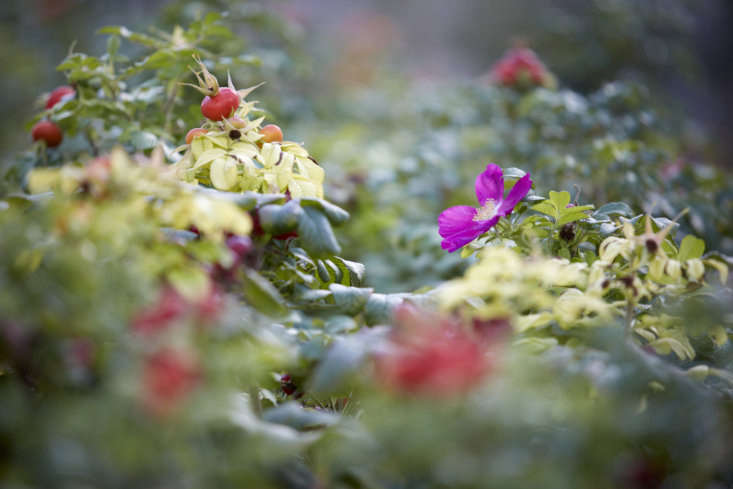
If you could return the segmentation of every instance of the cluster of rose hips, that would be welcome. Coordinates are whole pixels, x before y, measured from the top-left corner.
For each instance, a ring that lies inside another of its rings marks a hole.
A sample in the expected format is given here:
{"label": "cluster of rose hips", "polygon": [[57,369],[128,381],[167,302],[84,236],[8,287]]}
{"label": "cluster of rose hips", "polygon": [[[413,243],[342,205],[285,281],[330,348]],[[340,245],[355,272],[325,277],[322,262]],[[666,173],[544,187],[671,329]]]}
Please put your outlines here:
{"label": "cluster of rose hips", "polygon": [[[204,95],[201,105],[201,114],[209,120],[216,122],[226,121],[226,127],[231,127],[230,136],[234,139],[239,139],[238,130],[246,127],[247,121],[232,116],[241,103],[241,96],[232,83],[230,78],[228,87],[220,87],[217,80],[199,59],[195,58],[202,71],[192,70],[199,83],[198,85],[186,84],[195,88]],[[259,143],[283,142],[283,131],[276,125],[270,124],[259,129],[262,136]],[[193,139],[208,132],[207,129],[199,127],[189,130],[186,136],[186,144],[191,144]]]}
{"label": "cluster of rose hips", "polygon": [[[56,147],[61,144],[63,137],[61,129],[54,123],[48,120],[42,120],[35,124],[32,129],[31,134],[33,141],[44,141],[47,147],[51,148]],[[58,87],[51,92],[46,102],[45,108],[48,110],[52,108],[60,102],[74,97],[76,93],[73,87],[64,85]]]}

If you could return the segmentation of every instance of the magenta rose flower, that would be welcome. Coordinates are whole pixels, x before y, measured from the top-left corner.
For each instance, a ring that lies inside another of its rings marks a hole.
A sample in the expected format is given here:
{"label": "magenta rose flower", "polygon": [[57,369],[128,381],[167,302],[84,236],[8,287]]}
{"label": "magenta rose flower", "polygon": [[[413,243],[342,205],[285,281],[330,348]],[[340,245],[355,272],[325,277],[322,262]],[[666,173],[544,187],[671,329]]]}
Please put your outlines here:
{"label": "magenta rose flower", "polygon": [[439,233],[443,239],[441,247],[452,253],[472,241],[495,225],[500,218],[510,214],[519,201],[529,192],[532,184],[529,173],[520,178],[505,198],[504,191],[503,170],[495,164],[488,164],[484,172],[478,175],[475,184],[476,194],[480,207],[476,208],[469,206],[454,206],[443,211],[438,218]]}

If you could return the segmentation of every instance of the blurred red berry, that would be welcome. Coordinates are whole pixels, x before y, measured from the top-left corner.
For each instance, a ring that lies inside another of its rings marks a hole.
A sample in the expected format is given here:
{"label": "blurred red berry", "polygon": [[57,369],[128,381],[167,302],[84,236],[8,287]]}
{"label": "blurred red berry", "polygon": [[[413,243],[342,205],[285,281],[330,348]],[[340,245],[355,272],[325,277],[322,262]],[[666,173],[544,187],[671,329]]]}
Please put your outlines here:
{"label": "blurred red berry", "polygon": [[281,376],[280,380],[281,384],[281,388],[283,392],[287,395],[291,395],[296,392],[297,388],[296,384],[292,380],[291,376],[288,374],[286,374]]}
{"label": "blurred red berry", "polygon": [[190,393],[200,379],[200,371],[195,358],[183,352],[166,348],[158,351],[146,359],[143,371],[143,401],[146,408],[156,415],[165,415],[170,413],[186,395]]}
{"label": "blurred red berry", "polygon": [[473,329],[477,337],[484,342],[492,342],[505,339],[511,335],[513,331],[510,321],[506,318],[495,318],[487,319],[473,318],[472,323]]}
{"label": "blurred red berry", "polygon": [[154,303],[140,311],[132,318],[132,329],[136,332],[146,334],[158,332],[168,327],[171,323],[180,318],[187,312],[188,304],[184,298],[172,287],[166,286],[160,292],[158,298]]}
{"label": "blurred red berry", "polygon": [[47,100],[46,105],[46,109],[50,109],[54,106],[61,101],[66,99],[73,98],[76,92],[73,87],[64,85],[58,87],[51,92]]}
{"label": "blurred red berry", "polygon": [[238,259],[244,258],[252,249],[252,243],[251,239],[247,236],[231,235],[226,240],[226,244],[229,249],[233,252]]}
{"label": "blurred red berry", "polygon": [[214,284],[212,284],[208,292],[196,305],[197,318],[206,323],[214,323],[218,318],[224,305],[224,296],[220,289]]}
{"label": "blurred red berry", "polygon": [[299,236],[297,231],[291,231],[286,233],[285,233],[275,236],[272,237],[275,239],[282,240],[286,240],[290,238],[296,238]]}
{"label": "blurred red berry", "polygon": [[252,236],[260,236],[264,234],[264,231],[261,225],[258,212],[256,209],[249,213],[250,217],[252,220]]}
{"label": "blurred red berry", "polygon": [[45,141],[47,147],[52,148],[60,145],[63,139],[63,135],[61,130],[55,123],[48,121],[41,121],[33,126],[31,133],[32,138],[34,142],[41,140]]}

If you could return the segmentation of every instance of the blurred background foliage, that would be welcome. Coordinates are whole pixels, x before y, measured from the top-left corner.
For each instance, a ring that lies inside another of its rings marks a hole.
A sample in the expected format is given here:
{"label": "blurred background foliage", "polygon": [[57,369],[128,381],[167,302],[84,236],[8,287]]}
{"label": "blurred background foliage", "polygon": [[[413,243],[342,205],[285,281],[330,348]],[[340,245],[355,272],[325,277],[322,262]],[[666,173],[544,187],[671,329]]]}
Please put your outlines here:
{"label": "blurred background foliage", "polygon": [[[729,29],[733,8],[726,0],[651,0],[643,3],[630,0],[523,0],[461,1],[451,5],[435,0],[418,0],[395,3],[377,0],[363,0],[345,3],[335,0],[274,0],[259,3],[222,1],[140,0],[6,0],[0,7],[1,42],[0,59],[6,68],[3,76],[0,103],[10,113],[24,121],[32,115],[39,85],[49,90],[64,80],[53,68],[74,42],[79,52],[101,53],[94,30],[110,23],[140,28],[154,24],[187,24],[205,11],[229,12],[236,31],[250,41],[245,46],[251,53],[270,52],[262,61],[271,69],[289,67],[296,77],[290,79],[291,97],[283,110],[303,109],[305,102],[292,95],[329,94],[322,89],[338,81],[369,82],[368,64],[380,59],[411,77],[461,79],[479,76],[515,41],[523,41],[534,47],[565,86],[585,92],[596,90],[606,81],[635,79],[649,86],[659,106],[685,116],[689,125],[706,127],[719,141],[712,147],[718,164],[727,164],[728,138],[723,138],[731,124],[731,68],[728,55],[732,42]],[[2,147],[19,148],[26,142],[17,125],[3,120]],[[346,56],[352,66],[340,72],[340,80],[324,67],[324,60]]]}

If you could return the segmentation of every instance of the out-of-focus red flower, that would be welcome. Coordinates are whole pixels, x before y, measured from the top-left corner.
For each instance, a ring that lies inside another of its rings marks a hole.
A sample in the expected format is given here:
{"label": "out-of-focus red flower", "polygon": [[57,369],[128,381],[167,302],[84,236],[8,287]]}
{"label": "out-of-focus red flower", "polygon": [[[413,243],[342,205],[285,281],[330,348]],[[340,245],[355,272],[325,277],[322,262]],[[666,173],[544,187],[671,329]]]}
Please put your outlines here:
{"label": "out-of-focus red flower", "polygon": [[133,331],[144,334],[149,334],[159,332],[165,329],[173,322],[180,318],[187,312],[188,304],[184,298],[171,286],[165,286],[160,292],[158,298],[154,303],[138,312],[133,318],[131,324]]}
{"label": "out-of-focus red flower", "polygon": [[472,322],[473,330],[480,341],[491,343],[507,339],[512,334],[513,330],[509,319],[501,317],[499,318],[484,319],[478,318],[473,318]]}
{"label": "out-of-focus red flower", "polygon": [[397,392],[435,397],[447,397],[465,392],[480,382],[491,369],[493,363],[492,356],[493,337],[489,342],[483,333],[473,334],[465,329],[461,323],[454,319],[440,316],[422,311],[411,305],[401,305],[395,311],[396,328],[394,335],[384,352],[377,355],[375,363],[377,376],[381,383]]}
{"label": "out-of-focus red flower", "polygon": [[156,415],[166,415],[172,412],[184,397],[192,391],[200,379],[200,370],[196,359],[187,353],[166,348],[158,351],[146,359],[143,374],[143,403],[146,409]]}
{"label": "out-of-focus red flower", "polygon": [[208,292],[196,305],[196,311],[198,319],[206,323],[211,323],[217,320],[222,310],[224,303],[224,296],[219,287],[212,283]]}
{"label": "out-of-focus red flower", "polygon": [[491,69],[490,76],[494,82],[507,86],[532,85],[546,86],[547,87],[553,85],[553,78],[544,65],[533,51],[525,47],[517,47],[509,50],[504,55]]}
{"label": "out-of-focus red flower", "polygon": [[400,42],[400,27],[389,17],[375,12],[361,11],[344,20],[339,26],[337,37],[340,54],[333,68],[333,79],[343,86],[365,86],[372,82],[377,75],[380,66]]}

